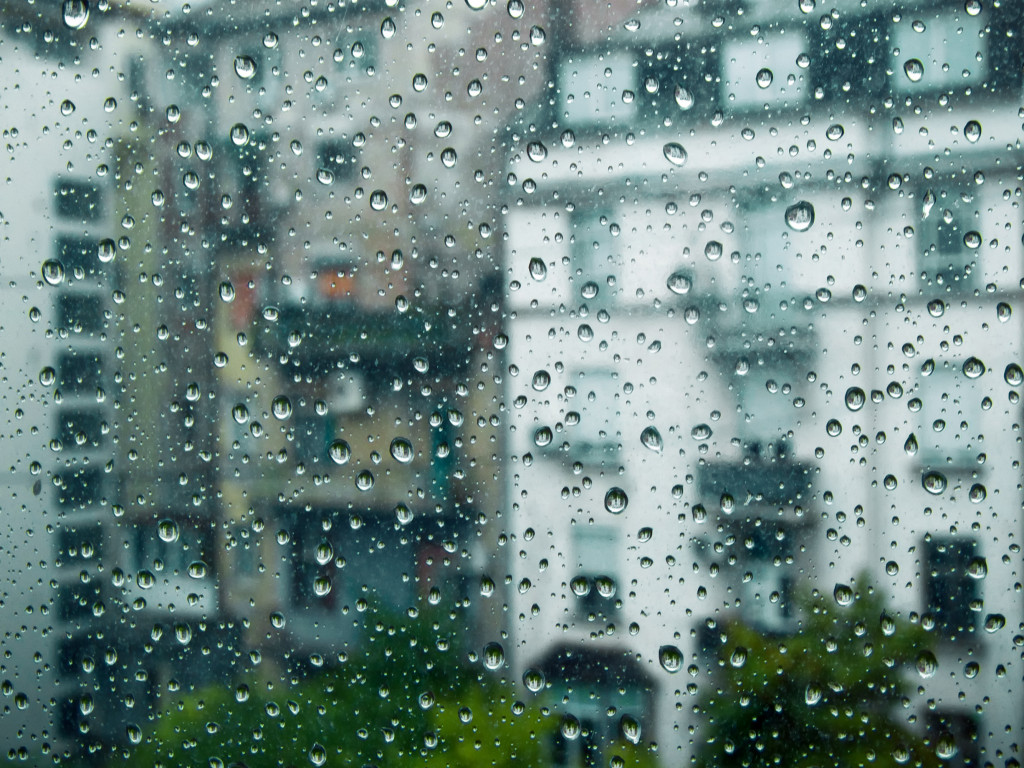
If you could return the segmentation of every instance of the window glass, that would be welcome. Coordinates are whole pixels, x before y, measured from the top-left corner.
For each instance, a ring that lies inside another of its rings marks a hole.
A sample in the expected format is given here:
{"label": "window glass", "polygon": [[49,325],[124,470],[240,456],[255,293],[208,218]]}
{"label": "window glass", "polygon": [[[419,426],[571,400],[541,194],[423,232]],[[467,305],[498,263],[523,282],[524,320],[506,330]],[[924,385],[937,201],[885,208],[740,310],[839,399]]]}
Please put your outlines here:
{"label": "window glass", "polygon": [[5,500],[0,515],[0,758],[25,766],[559,768],[1020,768],[1024,625],[1021,561],[1024,238],[1022,124],[1024,3],[1014,0],[307,0],[50,0],[0,3],[4,196],[0,196],[0,379]]}

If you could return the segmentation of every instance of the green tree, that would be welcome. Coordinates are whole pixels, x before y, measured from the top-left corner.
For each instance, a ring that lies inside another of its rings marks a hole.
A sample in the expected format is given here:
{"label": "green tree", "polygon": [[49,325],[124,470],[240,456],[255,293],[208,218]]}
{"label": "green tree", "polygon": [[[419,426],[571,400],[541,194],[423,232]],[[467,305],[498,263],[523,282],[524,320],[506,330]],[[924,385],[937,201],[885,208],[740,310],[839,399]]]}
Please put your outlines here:
{"label": "green tree", "polygon": [[737,619],[724,623],[719,634],[722,641],[712,686],[706,687],[698,706],[706,719],[697,761],[699,768],[734,768],[838,766],[905,765],[931,768],[940,762],[928,742],[909,727],[910,712],[904,690],[914,667],[934,663],[925,631],[887,611],[883,596],[870,589],[855,596],[839,587],[835,596],[814,592],[797,600],[797,630],[780,635],[764,632]]}

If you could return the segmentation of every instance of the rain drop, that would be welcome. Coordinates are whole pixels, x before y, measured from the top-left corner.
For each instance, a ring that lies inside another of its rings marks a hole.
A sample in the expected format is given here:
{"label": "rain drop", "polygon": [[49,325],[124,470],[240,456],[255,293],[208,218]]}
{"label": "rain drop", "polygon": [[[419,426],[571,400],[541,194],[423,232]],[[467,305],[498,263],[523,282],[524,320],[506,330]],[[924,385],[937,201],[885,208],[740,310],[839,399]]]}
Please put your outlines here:
{"label": "rain drop", "polygon": [[938,668],[938,663],[936,657],[931,651],[925,650],[919,654],[916,660],[916,668],[921,677],[926,679],[934,676]]}
{"label": "rain drop", "polygon": [[966,123],[963,130],[964,136],[971,143],[977,143],[981,137],[982,129],[980,122],[972,120]]}
{"label": "rain drop", "polygon": [[762,89],[766,89],[771,86],[774,78],[773,72],[768,68],[761,68],[756,74],[755,79],[757,86]]}
{"label": "rain drop", "polygon": [[684,295],[688,293],[692,286],[692,280],[688,275],[682,272],[675,272],[669,276],[667,283],[667,287],[674,293],[678,295]]}
{"label": "rain drop", "polygon": [[926,491],[934,495],[942,494],[946,489],[948,483],[946,478],[942,473],[935,471],[929,471],[922,478],[922,485]]}
{"label": "rain drop", "polygon": [[1024,381],[1024,370],[1022,370],[1021,366],[1015,363],[1012,363],[1007,365],[1004,371],[1004,379],[1007,384],[1014,387],[1020,386]]}
{"label": "rain drop", "polygon": [[855,412],[860,410],[864,405],[866,401],[866,396],[864,390],[858,387],[850,387],[845,394],[845,404],[849,410]]}
{"label": "rain drop", "polygon": [[628,497],[624,490],[618,487],[612,487],[606,494],[604,500],[605,509],[612,514],[621,514],[626,508],[628,504]]}
{"label": "rain drop", "polygon": [[250,55],[240,55],[235,57],[234,62],[234,70],[239,78],[246,80],[250,80],[255,76],[257,69],[256,61]]}
{"label": "rain drop", "polygon": [[983,362],[976,357],[972,356],[965,361],[962,368],[964,375],[971,379],[975,379],[978,378],[985,373],[986,368]]}
{"label": "rain drop", "polygon": [[88,21],[90,12],[87,0],[65,0],[62,5],[63,22],[69,29],[79,30],[84,28]]}
{"label": "rain drop", "polygon": [[548,151],[545,145],[538,141],[528,143],[527,150],[527,155],[530,160],[534,162],[541,162],[547,158]]}
{"label": "rain drop", "polygon": [[526,688],[533,693],[539,692],[545,686],[545,675],[539,670],[531,668],[525,671],[523,675],[523,681]]}
{"label": "rain drop", "polygon": [[674,142],[668,142],[663,147],[663,153],[666,159],[675,166],[681,167],[686,163],[688,155],[686,151],[681,144]]}
{"label": "rain drop", "polygon": [[677,105],[682,111],[687,111],[694,106],[695,100],[693,93],[688,89],[681,85],[677,85],[674,92],[674,97]]}
{"label": "rain drop", "polygon": [[786,208],[785,215],[785,219],[787,226],[794,231],[801,232],[807,231],[813,224],[815,219],[815,211],[813,205],[807,201],[800,201]]}
{"label": "rain drop", "polygon": [[403,437],[395,437],[390,444],[390,452],[392,457],[400,463],[407,464],[411,462],[415,455],[414,447],[410,441]]}
{"label": "rain drop", "polygon": [[656,453],[661,453],[663,449],[663,442],[662,437],[657,429],[653,426],[649,426],[642,431],[640,438],[642,445]]}
{"label": "rain drop", "polygon": [[659,648],[658,655],[659,662],[661,666],[666,672],[675,673],[681,669],[683,664],[683,656],[679,648],[673,645],[664,645]]}
{"label": "rain drop", "polygon": [[504,649],[498,642],[491,642],[484,647],[482,660],[485,667],[489,670],[497,670],[503,666],[505,659]]}
{"label": "rain drop", "polygon": [[329,448],[329,456],[336,465],[343,465],[347,463],[351,456],[351,449],[348,443],[343,440],[339,439],[332,442]]}
{"label": "rain drop", "polygon": [[924,68],[922,63],[919,59],[911,58],[904,63],[904,71],[907,78],[912,82],[918,82],[923,78],[924,72]]}
{"label": "rain drop", "polygon": [[834,598],[837,604],[844,607],[852,604],[854,599],[854,591],[849,585],[841,584],[836,584],[833,593]]}

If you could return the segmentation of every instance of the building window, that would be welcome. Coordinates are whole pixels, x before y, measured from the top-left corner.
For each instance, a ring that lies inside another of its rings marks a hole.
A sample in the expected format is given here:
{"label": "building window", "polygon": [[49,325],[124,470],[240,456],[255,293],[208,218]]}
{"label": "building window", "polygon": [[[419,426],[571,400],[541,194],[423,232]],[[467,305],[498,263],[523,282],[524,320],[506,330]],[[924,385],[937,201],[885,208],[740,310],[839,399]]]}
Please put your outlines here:
{"label": "building window", "polygon": [[59,237],[56,242],[56,257],[63,267],[68,281],[83,279],[87,276],[95,276],[98,272],[99,262],[97,254],[97,241],[88,238],[74,237]]}
{"label": "building window", "polygon": [[889,20],[883,16],[865,15],[853,18],[842,15],[821,33],[812,49],[811,73],[815,87],[815,95],[831,101],[856,99],[863,100],[879,97],[889,89],[889,77],[887,73],[888,57]]}
{"label": "building window", "polygon": [[953,753],[943,764],[952,768],[974,768],[982,764],[977,720],[970,714],[945,710],[927,712],[925,723],[929,741],[938,752],[944,756]]}
{"label": "building window", "polygon": [[318,168],[329,171],[335,182],[350,181],[356,177],[358,157],[349,142],[341,141],[332,141],[321,144],[317,155]]}
{"label": "building window", "polygon": [[93,394],[104,386],[103,368],[103,360],[99,355],[83,352],[72,351],[60,354],[58,366],[59,374],[59,386],[64,393],[76,393]]}
{"label": "building window", "polygon": [[85,410],[69,409],[60,413],[57,434],[65,450],[73,450],[77,448],[93,448],[101,446],[105,441],[106,424],[100,411],[93,409]]}
{"label": "building window", "polygon": [[924,542],[927,612],[933,616],[940,638],[947,640],[955,640],[965,633],[973,632],[976,625],[976,605],[980,598],[979,582],[971,575],[977,556],[977,543],[971,538],[932,538]]}
{"label": "building window", "polygon": [[979,243],[973,243],[974,218],[969,206],[967,193],[942,192],[927,216],[921,220],[920,229],[922,238],[919,245],[921,278],[926,284],[951,287],[954,291],[974,288],[977,280],[974,274],[976,270],[976,248]]}
{"label": "building window", "polygon": [[82,509],[100,503],[103,497],[103,475],[101,470],[94,468],[86,468],[63,474],[57,475],[57,502],[64,509]]}
{"label": "building window", "polygon": [[[905,93],[962,87],[982,82],[986,78],[987,41],[989,37],[984,34],[985,22],[981,15],[970,16],[962,12],[962,7],[948,7],[936,12],[908,14],[892,27],[890,34],[890,67],[898,90]],[[913,59],[921,63],[921,74],[916,74],[907,66]]]}
{"label": "building window", "polygon": [[[722,77],[720,95],[723,103],[742,108],[758,108],[766,104],[787,104],[795,106],[805,102],[808,88],[806,73],[796,63],[798,58],[807,51],[806,37],[802,31],[782,30],[776,33],[764,35],[762,39],[749,37],[730,39],[722,45]],[[771,73],[767,79],[765,73]]]}
{"label": "building window", "polygon": [[936,362],[933,371],[919,380],[917,395],[922,405],[916,416],[916,439],[919,445],[919,454],[922,465],[934,468],[965,468],[977,465],[982,417],[981,402],[985,394],[980,387],[972,383],[962,372],[963,360],[947,360]]}
{"label": "building window", "polygon": [[582,620],[611,620],[617,615],[621,601],[617,594],[616,576],[618,571],[619,544],[616,530],[609,527],[581,527],[573,530],[573,538],[576,572],[570,584],[571,593],[576,601],[576,616]]}
{"label": "building window", "polygon": [[606,123],[628,123],[637,113],[638,69],[634,66],[635,58],[630,52],[620,51],[602,55],[583,53],[568,54],[560,58],[557,65],[557,97],[558,113],[555,118],[566,125],[582,126]]}
{"label": "building window", "polygon": [[72,293],[63,292],[56,297],[58,321],[61,327],[77,333],[97,333],[103,330],[105,322],[104,302],[102,297],[94,294]]}
{"label": "building window", "polygon": [[570,455],[575,460],[592,464],[612,460],[618,451],[619,411],[619,391],[618,376],[614,371],[603,369],[591,369],[577,374],[573,383],[576,389],[576,396],[569,404],[570,409],[565,418],[570,446]]}
{"label": "building window", "polygon": [[55,192],[55,210],[58,216],[83,222],[96,221],[102,213],[100,188],[96,185],[85,181],[64,179],[57,182]]}

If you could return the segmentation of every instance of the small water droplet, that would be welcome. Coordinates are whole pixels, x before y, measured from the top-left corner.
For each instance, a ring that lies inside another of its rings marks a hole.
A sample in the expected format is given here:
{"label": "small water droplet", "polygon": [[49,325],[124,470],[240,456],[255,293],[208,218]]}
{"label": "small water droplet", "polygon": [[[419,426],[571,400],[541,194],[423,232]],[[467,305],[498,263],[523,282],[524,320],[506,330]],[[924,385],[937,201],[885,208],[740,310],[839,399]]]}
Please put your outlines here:
{"label": "small water droplet", "polygon": [[964,674],[968,679],[972,679],[978,675],[980,671],[980,663],[972,661],[966,664],[964,668]]}
{"label": "small water droplet", "polygon": [[904,444],[904,450],[908,456],[912,456],[916,454],[919,447],[915,433],[911,433],[908,437]]}
{"label": "small water droplet", "polygon": [[834,437],[839,436],[842,432],[842,426],[841,422],[835,419],[830,419],[826,425],[826,433],[830,436]]}
{"label": "small water droplet", "polygon": [[390,16],[384,18],[381,23],[380,30],[381,37],[386,40],[392,39],[398,30],[395,22]]}
{"label": "small water droplet", "polygon": [[388,201],[388,195],[382,190],[374,190],[370,196],[370,207],[376,211],[382,211],[387,207]]}
{"label": "small water droplet", "polygon": [[822,689],[818,684],[811,683],[806,686],[805,693],[805,703],[809,706],[814,706],[818,704],[822,697]]}
{"label": "small water droplet", "polygon": [[691,436],[694,440],[701,441],[707,440],[712,436],[713,432],[710,426],[705,423],[701,423],[694,426],[691,430]]}
{"label": "small water droplet", "polygon": [[324,746],[318,743],[315,743],[310,749],[308,756],[311,763],[318,768],[326,763],[327,757],[327,751]]}
{"label": "small water droplet", "polygon": [[976,143],[981,138],[982,132],[982,125],[976,120],[970,120],[965,125],[963,131],[965,138],[971,143]]}
{"label": "small water droplet", "polygon": [[533,389],[539,392],[547,389],[551,382],[550,374],[545,369],[541,369],[536,371],[532,378],[531,385]]}
{"label": "small water droplet", "polygon": [[831,124],[826,130],[826,138],[831,141],[837,141],[843,137],[845,133],[844,127],[840,124]]}
{"label": "small water droplet", "polygon": [[746,648],[741,646],[736,647],[730,656],[730,665],[736,668],[742,668],[746,663],[748,656],[748,652]]}
{"label": "small water droplet", "polygon": [[1004,627],[1006,623],[1005,615],[996,613],[986,615],[984,623],[984,628],[987,633],[995,633]]}
{"label": "small water droplet", "polygon": [[704,253],[705,257],[710,261],[714,262],[721,258],[724,252],[724,248],[721,242],[713,240],[705,244]]}
{"label": "small water droplet", "polygon": [[774,75],[771,69],[767,68],[761,68],[756,74],[755,79],[757,86],[762,89],[766,89],[771,86],[774,78]]}
{"label": "small water droplet", "polygon": [[987,560],[983,557],[972,557],[967,566],[966,571],[971,578],[979,580],[986,578],[988,573]]}
{"label": "small water droplet", "polygon": [[158,525],[158,535],[160,539],[166,543],[174,543],[179,537],[179,527],[177,523],[170,519],[162,519]]}
{"label": "small water droplet", "polygon": [[942,316],[945,311],[945,302],[940,299],[933,299],[927,303],[927,309],[930,315],[937,318]]}
{"label": "small water droplet", "polygon": [[982,503],[987,497],[987,490],[983,484],[977,483],[972,485],[968,493],[969,500],[973,503]]}
{"label": "small water droplet", "polygon": [[542,282],[547,276],[547,267],[542,259],[534,257],[530,259],[528,267],[531,277],[538,282]]}
{"label": "small water droplet", "polygon": [[963,239],[964,245],[970,249],[975,250],[981,246],[982,242],[982,238],[980,233],[976,231],[969,231],[964,234]]}
{"label": "small water droplet", "polygon": [[813,205],[807,201],[800,201],[786,208],[785,215],[785,220],[788,227],[793,230],[799,232],[807,231],[813,224],[815,220],[815,211]]}
{"label": "small water droplet", "polygon": [[642,445],[656,453],[661,453],[663,449],[663,442],[661,434],[655,427],[649,426],[642,431],[640,438]]}
{"label": "small water droplet", "polygon": [[681,144],[674,142],[668,142],[663,147],[663,153],[665,158],[674,165],[680,167],[684,165],[687,161],[688,156],[686,151]]}
{"label": "small water droplet", "polygon": [[292,405],[289,398],[283,395],[279,395],[272,400],[272,415],[279,420],[286,420],[292,415]]}
{"label": "small water droplet", "polygon": [[66,99],[61,102],[60,107],[60,111],[63,116],[69,116],[76,110],[76,106],[70,99]]}
{"label": "small water droplet", "polygon": [[612,514],[620,514],[628,507],[628,497],[625,491],[618,487],[612,487],[606,494],[604,500],[605,509]]}
{"label": "small water droplet", "polygon": [[44,281],[48,284],[54,286],[58,285],[64,280],[65,274],[64,268],[61,262],[54,260],[45,260],[41,267],[41,271]]}

